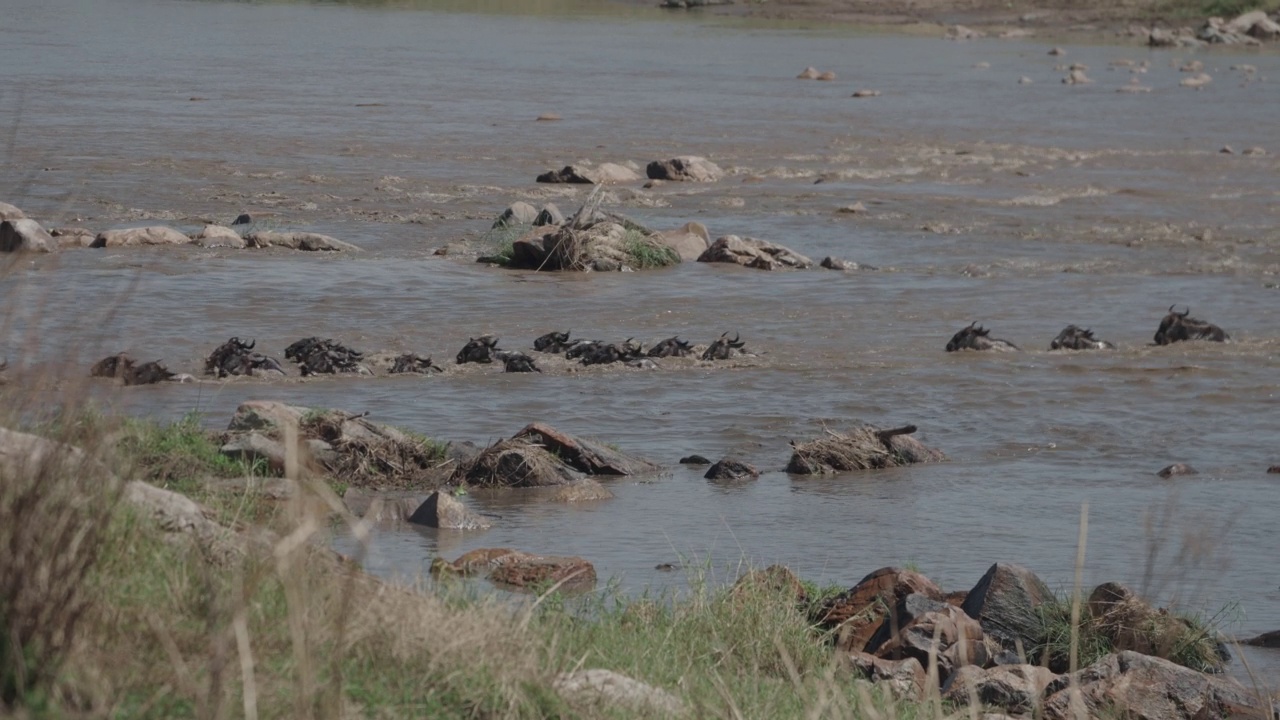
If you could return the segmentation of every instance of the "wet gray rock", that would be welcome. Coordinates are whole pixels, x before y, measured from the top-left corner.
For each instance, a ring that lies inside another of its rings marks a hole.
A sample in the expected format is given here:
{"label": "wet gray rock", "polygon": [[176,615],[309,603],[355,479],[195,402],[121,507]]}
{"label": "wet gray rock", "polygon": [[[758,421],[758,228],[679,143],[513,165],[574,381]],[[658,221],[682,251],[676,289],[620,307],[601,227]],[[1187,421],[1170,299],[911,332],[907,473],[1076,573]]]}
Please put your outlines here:
{"label": "wet gray rock", "polygon": [[0,202],[0,221],[24,219],[28,216],[22,210],[8,203]]}
{"label": "wet gray rock", "polygon": [[247,242],[234,230],[228,227],[217,225],[206,225],[202,230],[192,236],[193,243],[201,247],[210,248],[223,247],[235,249],[243,249],[247,247]]}
{"label": "wet gray rock", "polygon": [[643,179],[637,172],[625,166],[613,163],[602,163],[596,166],[576,165],[569,165],[559,170],[549,171],[538,176],[535,181],[542,183],[597,184],[608,184],[638,182]]}
{"label": "wet gray rock", "polygon": [[[1058,677],[1045,690],[1047,697],[1042,709],[1045,720],[1071,720],[1078,717],[1072,695],[1077,695],[1083,713],[1089,717],[1125,717],[1137,720],[1205,720],[1235,717],[1266,717],[1268,709],[1259,698],[1233,678],[1202,673],[1162,659],[1130,651],[1111,654],[1070,676]],[[1073,693],[1072,682],[1077,688]]]}
{"label": "wet gray rock", "polygon": [[708,249],[697,258],[697,262],[718,262],[731,263],[758,269],[771,270],[784,267],[799,269],[810,268],[813,264],[810,259],[784,246],[750,237],[744,238],[734,235],[729,235],[717,239]]}
{"label": "wet gray rock", "polygon": [[96,237],[96,233],[88,229],[76,227],[58,227],[50,230],[50,235],[55,238],[60,248],[76,247],[85,248],[91,247]]}
{"label": "wet gray rock", "polygon": [[0,220],[0,252],[24,252],[47,253],[57,246],[56,240],[34,220],[23,218]]}
{"label": "wet gray rock", "polygon": [[565,221],[565,217],[556,205],[548,203],[539,211],[533,222],[534,226],[542,227],[545,226],[557,226],[562,225]]}
{"label": "wet gray rock", "polygon": [[820,262],[820,266],[827,269],[842,271],[855,271],[861,269],[858,263],[837,258],[831,256],[827,256]]}
{"label": "wet gray rock", "polygon": [[95,248],[107,248],[146,245],[177,245],[188,244],[192,241],[184,234],[172,228],[164,226],[149,226],[145,227],[110,230],[99,233],[91,246]]}
{"label": "wet gray rock", "polygon": [[496,229],[516,225],[532,225],[539,216],[539,211],[529,203],[521,201],[517,201],[508,206],[494,222],[492,227]]}
{"label": "wet gray rock", "polygon": [[704,479],[713,480],[728,481],[759,478],[760,473],[758,469],[751,465],[733,458],[726,457],[712,465],[704,475]]}
{"label": "wet gray rock", "polygon": [[623,452],[603,444],[564,433],[544,423],[532,423],[515,434],[512,438],[528,440],[548,449],[572,468],[587,475],[604,475],[623,476],[653,474],[661,469],[659,465]]}
{"label": "wet gray rock", "polygon": [[1016,651],[1019,643],[1023,649],[1034,647],[1042,636],[1042,622],[1039,610],[1040,606],[1053,600],[1052,591],[1033,572],[1019,565],[998,563],[992,566],[967,595],[962,608],[969,616],[978,620],[986,634],[994,638],[1006,650]]}
{"label": "wet gray rock", "polygon": [[580,707],[617,712],[628,711],[663,717],[683,716],[686,712],[686,707],[680,699],[670,693],[609,670],[599,669],[589,669],[560,674],[553,682],[553,689],[572,705]]}
{"label": "wet gray rock", "polygon": [[1165,467],[1158,471],[1157,475],[1162,478],[1167,478],[1184,475],[1193,475],[1198,474],[1198,471],[1190,465],[1183,463],[1176,463]]}
{"label": "wet gray rock", "polygon": [[482,530],[490,528],[492,524],[485,518],[471,511],[461,502],[449,494],[435,491],[408,517],[408,522],[441,529],[460,530]]}
{"label": "wet gray rock", "polygon": [[681,156],[665,160],[657,160],[650,162],[646,168],[648,178],[656,180],[707,182],[713,182],[723,177],[724,173],[719,167],[704,157],[698,156]]}
{"label": "wet gray rock", "polygon": [[328,251],[332,252],[345,251],[360,251],[359,247],[332,237],[315,233],[305,232],[289,232],[256,231],[245,234],[244,238],[248,247],[257,248],[280,247],[296,250],[307,251]]}

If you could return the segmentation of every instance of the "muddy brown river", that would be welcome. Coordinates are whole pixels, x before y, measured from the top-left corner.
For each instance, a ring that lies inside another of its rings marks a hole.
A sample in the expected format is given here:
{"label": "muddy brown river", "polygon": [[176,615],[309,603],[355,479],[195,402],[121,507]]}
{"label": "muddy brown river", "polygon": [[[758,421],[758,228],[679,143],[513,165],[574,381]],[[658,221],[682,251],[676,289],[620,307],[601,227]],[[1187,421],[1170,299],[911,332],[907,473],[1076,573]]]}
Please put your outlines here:
{"label": "muddy brown river", "polygon": [[[967,588],[996,560],[1027,564],[1058,589],[1070,589],[1081,505],[1090,506],[1085,584],[1119,579],[1187,610],[1220,618],[1231,635],[1280,629],[1280,565],[1275,534],[1280,478],[1265,471],[1280,460],[1280,173],[1280,58],[1275,53],[1156,51],[1130,46],[1069,46],[1061,58],[1033,39],[961,42],[840,30],[789,30],[604,3],[435,3],[251,3],[181,0],[7,0],[1,21],[1,197],[51,228],[166,224],[187,231],[249,211],[259,227],[320,231],[364,247],[362,253],[324,255],[181,248],[74,250],[19,260],[1,276],[0,350],[20,372],[82,376],[96,357],[122,350],[198,375],[204,355],[229,336],[254,337],[272,355],[307,334],[337,338],[361,350],[417,351],[448,362],[469,337],[492,332],[513,350],[556,328],[605,339],[682,337],[702,342],[736,331],[760,357],[731,367],[507,375],[497,367],[451,367],[443,376],[216,382],[125,388],[95,383],[94,393],[121,411],[171,419],[195,410],[220,427],[243,399],[350,409],[433,436],[486,443],[539,419],[668,465],[656,479],[606,481],[617,498],[584,506],[469,501],[497,521],[488,533],[381,530],[368,562],[376,572],[418,577],[434,556],[498,546],[587,557],[626,591],[684,586],[685,575],[655,571],[655,564],[682,560],[730,582],[742,564],[786,563],[805,578],[849,584],[881,565],[912,563],[947,588]],[[536,174],[576,161],[637,163],[684,154],[708,155],[729,173],[719,183],[610,186],[605,205],[660,230],[699,220],[712,231],[772,239],[816,259],[833,254],[878,270],[769,272],[692,263],[653,272],[575,275],[511,272],[432,252],[451,242],[480,253],[491,220],[514,199],[575,210],[588,188],[533,183]],[[789,443],[857,422],[919,425],[921,438],[950,454],[948,463],[819,479],[784,475]],[[1236,342],[1151,347],[1155,326],[1172,303],[1223,326]],[[688,453],[739,456],[766,471],[757,481],[719,485],[675,461]],[[950,335],[975,319],[1025,350],[1015,354],[944,353]],[[1089,326],[1120,349],[1103,353],[1047,353],[1048,343],[1068,322]],[[1200,91],[1180,86],[1180,66],[1197,58],[1214,80]],[[1264,677],[1280,679],[1277,652],[1247,653]],[[1154,472],[1175,461],[1193,464],[1201,474],[1162,481]],[[794,79],[808,64],[839,74],[834,83]],[[1087,64],[1091,85],[1062,84],[1071,62]],[[48,379],[31,385],[54,401],[60,385]],[[1116,92],[1134,79],[1151,92]]]}

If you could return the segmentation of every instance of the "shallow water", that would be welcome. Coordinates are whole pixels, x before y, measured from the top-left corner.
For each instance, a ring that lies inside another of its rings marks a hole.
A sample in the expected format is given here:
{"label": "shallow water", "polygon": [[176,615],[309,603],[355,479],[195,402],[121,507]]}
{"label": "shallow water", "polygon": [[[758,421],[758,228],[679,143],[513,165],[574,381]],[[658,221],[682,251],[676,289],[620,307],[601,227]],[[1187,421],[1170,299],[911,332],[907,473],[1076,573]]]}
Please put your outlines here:
{"label": "shallow water", "polygon": [[[1081,505],[1090,505],[1085,584],[1118,579],[1207,615],[1229,606],[1229,631],[1245,636],[1280,627],[1280,580],[1273,535],[1280,480],[1266,474],[1280,430],[1276,277],[1280,263],[1275,155],[1219,154],[1222,145],[1280,152],[1280,96],[1267,78],[1280,76],[1277,55],[1202,53],[1215,82],[1200,92],[1177,86],[1187,54],[1083,45],[1056,59],[1034,41],[959,42],[843,32],[809,33],[720,24],[617,6],[615,15],[572,15],[571,3],[547,3],[547,15],[462,13],[456,4],[410,3],[388,7],[128,0],[101,7],[61,0],[17,0],[0,33],[10,53],[0,100],[0,126],[10,136],[0,194],[49,226],[109,227],[162,223],[187,229],[248,210],[265,226],[316,229],[367,249],[342,258],[192,249],[76,251],[22,261],[3,276],[3,350],[17,365],[58,367],[78,376],[94,357],[124,349],[196,374],[207,351],[230,335],[251,336],[273,354],[298,337],[321,333],[365,350],[415,350],[446,361],[470,336],[495,332],[513,349],[554,328],[584,336],[709,339],[737,330],[760,357],[740,367],[510,376],[484,367],[428,378],[327,379],[271,385],[255,381],[94,390],[123,409],[167,418],[200,409],[218,426],[243,399],[266,398],[359,411],[437,437],[488,442],[540,419],[670,465],[657,479],[607,481],[617,499],[578,507],[470,501],[499,520],[490,532],[466,536],[423,530],[381,531],[368,564],[379,573],[418,576],[434,557],[492,545],[585,556],[626,590],[684,583],[654,565],[683,559],[730,581],[741,563],[785,563],[810,580],[851,584],[880,565],[913,563],[948,589],[970,587],[993,561],[1025,563],[1060,589],[1070,586]],[[881,271],[768,273],[690,264],[650,273],[567,276],[506,272],[431,254],[444,243],[477,236],[515,198],[575,208],[584,188],[534,185],[535,174],[579,160],[638,162],[687,153],[708,154],[731,174],[715,185],[612,188],[611,205],[659,229],[697,219],[718,233],[768,237],[816,258],[833,253]],[[859,421],[915,425],[952,463],[825,479],[787,477],[788,443]],[[1233,345],[1146,346],[1161,316],[1173,302],[1228,328]],[[758,481],[721,486],[674,462],[688,453],[734,454],[766,470]],[[1025,348],[1020,355],[944,354],[949,336],[974,319]],[[1088,325],[1122,349],[1106,354],[1050,354],[1042,350],[1067,322]],[[1147,95],[1117,94],[1132,73],[1107,65],[1118,57],[1149,62]],[[1086,62],[1094,85],[1062,86],[1060,62]],[[1164,482],[1153,472],[1181,460],[1202,474]],[[838,72],[833,84],[793,79],[807,64]],[[1276,653],[1250,657],[1277,678]],[[881,89],[877,98],[850,99],[857,88]],[[860,201],[866,213],[836,212]]]}

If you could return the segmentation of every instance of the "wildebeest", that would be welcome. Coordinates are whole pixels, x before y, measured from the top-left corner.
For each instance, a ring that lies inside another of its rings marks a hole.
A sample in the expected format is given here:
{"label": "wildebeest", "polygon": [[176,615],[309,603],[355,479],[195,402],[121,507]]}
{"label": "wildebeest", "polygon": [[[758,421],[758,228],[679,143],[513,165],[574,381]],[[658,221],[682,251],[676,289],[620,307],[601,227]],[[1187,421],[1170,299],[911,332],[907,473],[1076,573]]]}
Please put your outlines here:
{"label": "wildebeest", "polygon": [[392,367],[389,371],[391,374],[414,373],[428,374],[432,372],[443,372],[442,368],[434,364],[431,357],[423,358],[415,353],[406,353],[400,355],[396,358]]}
{"label": "wildebeest", "polygon": [[492,363],[499,349],[497,345],[499,338],[491,335],[484,335],[477,338],[470,338],[468,342],[456,356],[456,364],[462,364],[470,362],[479,363]]}
{"label": "wildebeest", "polygon": [[1012,343],[1001,339],[989,337],[989,330],[979,326],[974,322],[955,334],[945,347],[947,352],[952,352],[964,350],[991,351],[1016,351],[1020,349]]}
{"label": "wildebeest", "polygon": [[91,367],[90,376],[95,377],[104,377],[121,379],[125,385],[138,385],[159,383],[174,378],[175,374],[163,366],[159,361],[155,361],[139,364],[124,352],[101,359]]}
{"label": "wildebeest", "polygon": [[1115,345],[1107,341],[1096,339],[1091,329],[1083,329],[1071,323],[1060,332],[1058,336],[1052,341],[1049,347],[1049,351],[1060,350],[1108,350],[1115,349]]}
{"label": "wildebeest", "polygon": [[569,340],[571,331],[563,332],[550,332],[534,340],[533,348],[540,352],[557,354],[565,351],[577,343]]}
{"label": "wildebeest", "polygon": [[362,371],[361,361],[363,354],[331,339],[321,339],[317,337],[310,337],[297,341],[286,348],[285,357],[299,364],[302,375],[307,376],[317,374],[352,373]]}
{"label": "wildebeest", "polygon": [[253,375],[255,371],[275,370],[283,374],[284,370],[280,363],[275,359],[253,351],[257,341],[242,342],[238,337],[233,337],[217,348],[206,358],[205,373],[221,378],[230,375]]}
{"label": "wildebeest", "polygon": [[497,353],[497,357],[504,363],[504,368],[505,372],[543,372],[536,365],[533,358],[522,352],[513,351],[511,352],[501,352]]}
{"label": "wildebeest", "polygon": [[605,345],[604,341],[594,340],[584,340],[581,339],[570,342],[565,351],[565,357],[568,359],[579,359],[594,352]]}
{"label": "wildebeest", "polygon": [[633,342],[633,338],[629,338],[620,344],[613,343],[603,344],[598,343],[582,354],[580,361],[582,365],[609,364],[616,362],[627,362],[641,358],[644,354],[643,348],[641,344]]}
{"label": "wildebeest", "polygon": [[648,357],[656,357],[660,358],[675,357],[684,357],[690,355],[694,352],[690,343],[686,341],[679,340],[677,335],[661,341],[649,349],[647,353]]}
{"label": "wildebeest", "polygon": [[726,360],[738,355],[746,354],[743,348],[745,343],[740,339],[740,335],[736,333],[734,339],[729,339],[727,331],[712,343],[702,355],[700,360]]}
{"label": "wildebeest", "polygon": [[1162,320],[1154,337],[1155,345],[1166,345],[1181,341],[1196,340],[1206,340],[1218,342],[1228,342],[1231,338],[1222,328],[1210,323],[1189,317],[1190,308],[1180,314],[1173,311],[1176,306],[1170,306],[1168,313]]}

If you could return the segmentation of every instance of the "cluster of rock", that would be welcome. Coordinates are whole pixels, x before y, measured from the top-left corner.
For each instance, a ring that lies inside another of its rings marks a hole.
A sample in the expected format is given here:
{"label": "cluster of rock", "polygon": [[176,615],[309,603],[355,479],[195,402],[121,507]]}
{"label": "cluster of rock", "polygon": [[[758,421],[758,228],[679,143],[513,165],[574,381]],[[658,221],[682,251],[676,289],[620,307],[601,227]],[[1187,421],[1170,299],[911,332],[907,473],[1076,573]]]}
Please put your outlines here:
{"label": "cluster of rock", "polygon": [[[849,666],[870,681],[900,698],[920,700],[933,691],[962,706],[982,705],[1005,713],[1066,720],[1077,716],[1073,703],[1081,703],[1088,717],[1136,715],[1147,718],[1220,718],[1270,707],[1233,679],[1217,675],[1229,658],[1218,638],[1162,609],[1154,608],[1120,585],[1110,582],[1094,589],[1081,609],[1079,632],[1104,644],[1109,652],[1071,674],[1069,646],[1054,636],[1053,622],[1065,607],[1036,575],[1017,565],[996,564],[967,592],[946,593],[921,573],[893,568],[876,570],[847,591],[811,608],[812,621],[829,635]],[[1169,657],[1194,658],[1202,667],[1190,668],[1171,662]]]}
{"label": "cluster of rock", "polygon": [[1254,10],[1240,15],[1230,21],[1219,17],[1212,17],[1197,31],[1187,28],[1172,30],[1152,27],[1148,32],[1148,44],[1153,47],[1196,47],[1206,44],[1231,44],[1258,45],[1265,41],[1280,39],[1280,22],[1261,10]]}
{"label": "cluster of rock", "polygon": [[558,170],[551,170],[536,177],[538,183],[565,183],[598,185],[637,182],[647,179],[661,181],[713,182],[722,178],[725,172],[711,161],[702,156],[679,156],[674,158],[651,161],[644,169],[645,176],[640,174],[638,165],[630,164],[602,163],[598,165],[578,164],[566,166]]}
{"label": "cluster of rock", "polygon": [[[59,227],[48,231],[36,221],[27,217],[19,208],[0,202],[0,252],[26,252],[47,253],[62,248],[84,247],[93,248],[113,248],[138,246],[193,245],[209,248],[220,247],[237,249],[278,247],[306,251],[349,251],[360,250],[356,246],[326,235],[298,231],[282,232],[262,230],[251,230],[241,233],[230,227],[210,223],[198,232],[188,235],[168,226],[153,226],[106,230],[98,233],[79,227]],[[247,225],[252,219],[243,214],[234,224]]]}

